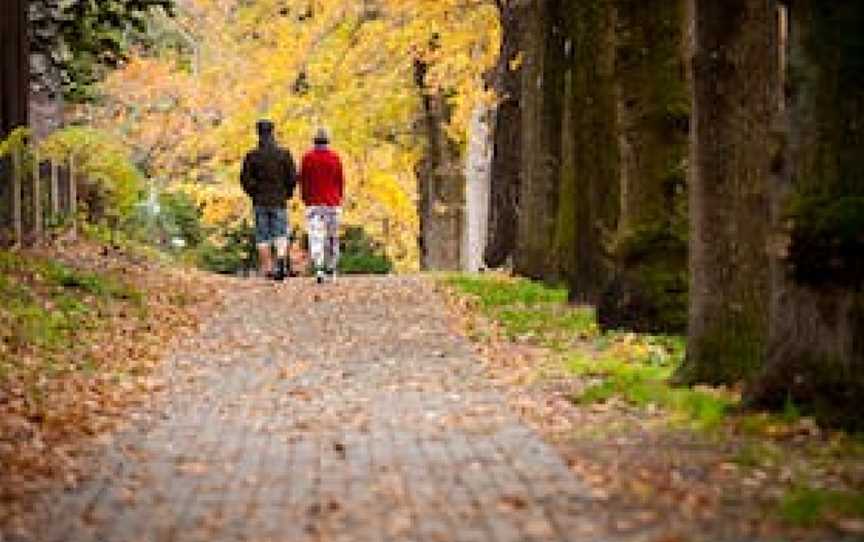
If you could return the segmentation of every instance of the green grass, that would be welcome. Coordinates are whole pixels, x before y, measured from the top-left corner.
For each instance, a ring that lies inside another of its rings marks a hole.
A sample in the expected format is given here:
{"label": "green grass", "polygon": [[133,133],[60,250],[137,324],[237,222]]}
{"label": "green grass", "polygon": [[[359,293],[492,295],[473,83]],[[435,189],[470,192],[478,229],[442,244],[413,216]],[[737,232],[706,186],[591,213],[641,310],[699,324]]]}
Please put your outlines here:
{"label": "green grass", "polygon": [[637,354],[631,360],[607,354],[596,358],[582,353],[575,354],[567,361],[567,368],[572,374],[596,378],[598,382],[587,387],[578,395],[573,397],[574,402],[581,404],[604,402],[614,397],[619,398],[633,405],[643,407],[653,405],[671,412],[700,428],[709,429],[720,425],[733,402],[730,398],[705,390],[673,387],[668,383],[676,364],[674,353],[665,358],[650,349],[646,351],[636,350]]}
{"label": "green grass", "polygon": [[523,305],[527,306],[550,303],[562,304],[567,302],[567,289],[559,287],[552,287],[533,281],[522,279],[507,279],[491,276],[450,275],[445,278],[444,282],[462,292],[476,297],[482,307],[486,309],[514,305]]}
{"label": "green grass", "polygon": [[44,262],[44,267],[48,281],[53,284],[68,289],[73,289],[100,297],[121,299],[140,303],[144,300],[142,294],[130,286],[112,277],[77,270],[56,262]]}
{"label": "green grass", "polygon": [[829,517],[864,519],[864,492],[841,491],[802,487],[791,489],[785,496],[779,506],[779,515],[786,522],[792,525],[810,527],[820,524]]}
{"label": "green grass", "polygon": [[743,467],[752,468],[756,468],[777,463],[782,460],[782,454],[776,445],[760,440],[748,442],[737,450],[731,460],[733,462]]}
{"label": "green grass", "polygon": [[[30,345],[49,350],[56,350],[70,346],[76,331],[92,327],[100,305],[112,299],[127,301],[139,307],[143,306],[143,294],[113,277],[80,271],[58,262],[27,257],[8,252],[0,252],[0,296],[4,301],[0,315],[7,328],[0,333],[8,344],[18,347]],[[5,360],[9,364],[15,360]]]}
{"label": "green grass", "polygon": [[542,343],[549,345],[557,344],[558,340],[566,337],[587,336],[597,333],[597,328],[594,313],[590,309],[565,307],[560,310],[555,310],[548,307],[500,307],[492,313],[503,327],[510,340],[524,337],[537,339]]}
{"label": "green grass", "polygon": [[685,341],[683,337],[599,332],[594,309],[568,306],[566,289],[527,280],[496,275],[447,275],[443,281],[462,294],[473,298],[484,315],[498,322],[509,339],[525,339],[566,353],[565,369],[575,376],[585,377],[590,383],[573,401],[582,404],[604,402],[616,397],[639,407],[655,406],[671,412],[678,418],[701,428],[713,428],[721,423],[734,402],[729,395],[706,389],[675,388],[670,385],[670,377],[684,359]]}
{"label": "green grass", "polygon": [[576,338],[594,336],[598,333],[594,311],[586,307],[567,306],[567,290],[524,279],[514,279],[491,275],[485,276],[450,275],[443,280],[459,292],[474,299],[485,315],[498,322],[507,337],[512,340],[526,339],[553,348],[562,348]]}

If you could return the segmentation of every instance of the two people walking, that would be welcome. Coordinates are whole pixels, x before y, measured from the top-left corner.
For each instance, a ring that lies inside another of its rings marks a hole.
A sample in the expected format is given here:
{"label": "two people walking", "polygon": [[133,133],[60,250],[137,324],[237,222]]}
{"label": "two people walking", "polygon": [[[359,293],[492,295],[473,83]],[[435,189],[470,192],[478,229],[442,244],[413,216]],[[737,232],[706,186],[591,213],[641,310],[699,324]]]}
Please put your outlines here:
{"label": "two people walking", "polygon": [[[279,146],[275,138],[275,126],[271,121],[263,120],[256,123],[259,140],[258,147],[246,154],[241,174],[241,185],[253,204],[255,220],[255,234],[260,271],[264,276],[282,281],[291,274],[289,248],[287,203],[293,196],[299,180],[302,201],[306,207],[306,217],[310,254],[317,282],[321,283],[328,277],[334,277],[338,264],[340,253],[339,229],[344,188],[344,173],[339,155],[329,147],[330,139],[326,130],[319,128],[313,139],[313,147],[304,154],[299,173],[290,151]],[[276,253],[275,263],[272,254],[274,246]]]}

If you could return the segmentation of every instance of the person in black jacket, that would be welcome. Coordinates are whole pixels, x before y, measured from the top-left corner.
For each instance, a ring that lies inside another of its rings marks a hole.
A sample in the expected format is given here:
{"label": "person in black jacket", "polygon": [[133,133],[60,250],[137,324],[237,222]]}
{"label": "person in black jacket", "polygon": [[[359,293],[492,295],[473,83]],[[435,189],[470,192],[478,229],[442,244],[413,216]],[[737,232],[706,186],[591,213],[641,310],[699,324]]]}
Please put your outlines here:
{"label": "person in black jacket", "polygon": [[[274,136],[274,124],[268,120],[261,120],[256,123],[259,139],[259,146],[246,154],[241,174],[241,184],[245,192],[252,200],[255,219],[255,234],[259,257],[259,268],[264,276],[278,280],[284,280],[290,272],[288,254],[288,217],[286,204],[293,196],[297,176],[295,163],[290,152],[278,146]],[[275,245],[277,258],[274,269],[271,244]]]}

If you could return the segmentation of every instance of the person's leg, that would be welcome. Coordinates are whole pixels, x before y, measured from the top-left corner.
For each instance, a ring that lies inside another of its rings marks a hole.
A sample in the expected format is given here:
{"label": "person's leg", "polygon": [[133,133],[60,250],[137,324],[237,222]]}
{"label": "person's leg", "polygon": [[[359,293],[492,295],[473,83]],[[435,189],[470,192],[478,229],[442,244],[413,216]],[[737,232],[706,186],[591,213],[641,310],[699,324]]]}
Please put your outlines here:
{"label": "person's leg", "polygon": [[339,230],[341,219],[341,209],[337,207],[332,207],[328,209],[327,222],[327,234],[329,253],[329,259],[327,265],[327,271],[334,276],[338,268],[341,252],[340,245]]}
{"label": "person's leg", "polygon": [[267,208],[255,206],[255,216],[256,244],[258,252],[259,272],[262,276],[269,276],[272,272],[273,266],[271,248],[270,219]]}
{"label": "person's leg", "polygon": [[277,208],[273,210],[273,226],[274,242],[276,250],[276,264],[274,276],[275,280],[284,280],[288,275],[289,270],[288,263],[288,247],[287,224],[287,211],[283,208]]}
{"label": "person's leg", "polygon": [[309,242],[310,255],[312,262],[314,272],[320,283],[322,276],[325,263],[324,244],[325,244],[326,228],[324,222],[324,218],[319,207],[311,207],[307,209],[307,223]]}

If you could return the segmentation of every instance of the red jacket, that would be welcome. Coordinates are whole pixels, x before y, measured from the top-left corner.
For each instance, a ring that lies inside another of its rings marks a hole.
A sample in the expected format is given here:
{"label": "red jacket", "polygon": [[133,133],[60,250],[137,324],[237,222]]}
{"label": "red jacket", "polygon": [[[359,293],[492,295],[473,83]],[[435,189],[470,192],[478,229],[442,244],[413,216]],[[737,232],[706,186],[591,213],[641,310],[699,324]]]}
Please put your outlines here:
{"label": "red jacket", "polygon": [[341,206],[344,189],[344,178],[342,165],[339,156],[332,150],[325,148],[316,148],[307,152],[303,157],[300,174],[301,195],[304,203],[308,206]]}

